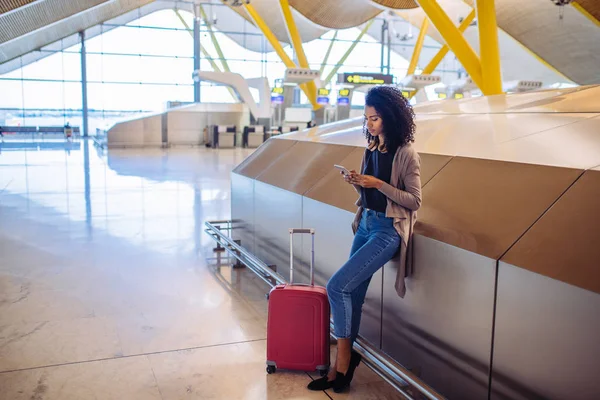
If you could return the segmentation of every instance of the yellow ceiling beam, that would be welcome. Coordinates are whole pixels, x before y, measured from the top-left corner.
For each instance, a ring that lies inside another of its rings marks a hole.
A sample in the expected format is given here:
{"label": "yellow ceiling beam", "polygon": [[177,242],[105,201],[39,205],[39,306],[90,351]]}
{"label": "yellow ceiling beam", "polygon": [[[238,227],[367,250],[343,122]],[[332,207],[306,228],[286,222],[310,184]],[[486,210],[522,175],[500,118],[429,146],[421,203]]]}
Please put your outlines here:
{"label": "yellow ceiling beam", "polygon": [[302,40],[299,33],[294,19],[292,14],[288,0],[280,0],[280,5],[284,20],[286,24],[287,33],[290,40],[296,53],[300,67],[304,68],[308,68],[308,61],[305,53],[302,46]]}
{"label": "yellow ceiling beam", "polygon": [[473,49],[465,39],[461,33],[436,0],[419,0],[419,4],[431,22],[438,30],[450,48],[459,60],[465,69],[478,87],[486,94],[483,82],[483,77],[481,63],[477,55]]}
{"label": "yellow ceiling beam", "polygon": [[[284,50],[281,44],[261,17],[251,4],[244,4],[243,6],[254,23],[262,32],[284,64],[288,68],[297,68],[296,64],[291,59]],[[301,85],[299,85],[309,100],[312,99],[309,89],[305,83]],[[316,102],[316,89],[314,103],[311,101],[314,109],[321,107]]]}
{"label": "yellow ceiling beam", "polygon": [[425,17],[420,28],[419,35],[416,42],[411,59],[407,72],[407,76],[413,74],[415,72],[421,52],[426,34],[429,26],[429,18]]}
{"label": "yellow ceiling beam", "polygon": [[[449,51],[449,46],[446,44],[444,44],[423,70],[422,73],[424,75],[432,74],[440,63],[442,61]],[[465,31],[475,18],[476,12],[474,8],[465,19],[461,23],[458,28],[458,29],[461,34]],[[414,97],[418,91],[418,90],[411,93],[409,97],[410,98]]]}
{"label": "yellow ceiling beam", "polygon": [[482,76],[483,88],[480,86],[484,94],[489,95],[502,94],[502,86],[501,65],[498,41],[498,32],[495,5],[495,0],[476,0],[476,9],[478,21],[477,25],[479,33],[480,57]]}
{"label": "yellow ceiling beam", "polygon": [[[422,74],[430,74],[434,71],[450,50],[448,45],[444,44],[442,47],[425,68],[423,69]],[[461,23],[458,29],[461,34],[465,31],[475,18],[476,13],[474,8],[465,19]]]}
{"label": "yellow ceiling beam", "polygon": [[[301,68],[309,69],[309,64],[302,45],[302,40],[293,17],[288,0],[280,0],[280,7],[285,21],[289,39],[292,44]],[[307,94],[309,100],[315,109],[322,107],[316,103],[317,91],[315,81],[306,82],[306,86],[310,95]]]}

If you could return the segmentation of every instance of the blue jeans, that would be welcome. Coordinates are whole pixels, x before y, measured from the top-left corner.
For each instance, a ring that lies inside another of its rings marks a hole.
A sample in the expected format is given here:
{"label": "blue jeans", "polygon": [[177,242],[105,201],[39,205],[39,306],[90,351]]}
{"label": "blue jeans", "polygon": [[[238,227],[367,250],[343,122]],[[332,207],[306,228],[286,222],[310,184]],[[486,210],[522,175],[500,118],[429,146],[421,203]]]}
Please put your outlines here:
{"label": "blue jeans", "polygon": [[354,343],[359,330],[363,304],[369,284],[373,275],[394,256],[400,245],[400,237],[393,225],[393,219],[385,217],[384,213],[364,209],[361,220],[353,241],[349,259],[331,278],[327,284],[327,288],[334,325],[334,333],[337,338],[350,338]]}

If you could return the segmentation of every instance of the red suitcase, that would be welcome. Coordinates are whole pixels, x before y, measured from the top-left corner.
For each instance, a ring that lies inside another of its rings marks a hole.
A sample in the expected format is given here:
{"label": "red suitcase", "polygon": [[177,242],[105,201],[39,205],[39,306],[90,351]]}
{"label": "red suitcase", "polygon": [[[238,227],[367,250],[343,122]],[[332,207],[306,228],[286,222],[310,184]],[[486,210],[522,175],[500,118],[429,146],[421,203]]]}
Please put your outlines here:
{"label": "red suitcase", "polygon": [[[273,373],[278,368],[291,370],[312,371],[318,370],[323,377],[328,372],[330,360],[329,339],[330,308],[325,286],[314,286],[314,229],[290,229],[290,284],[275,286],[269,293],[267,332],[267,373]],[[311,233],[312,244],[310,268],[310,285],[293,283],[293,237],[294,233]]]}

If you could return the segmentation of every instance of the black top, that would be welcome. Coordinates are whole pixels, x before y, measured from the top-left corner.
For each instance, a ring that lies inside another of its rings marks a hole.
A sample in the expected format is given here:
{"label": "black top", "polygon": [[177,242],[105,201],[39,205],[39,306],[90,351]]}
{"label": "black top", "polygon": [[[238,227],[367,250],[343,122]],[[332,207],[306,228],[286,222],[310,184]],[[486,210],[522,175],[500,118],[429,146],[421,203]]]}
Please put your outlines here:
{"label": "black top", "polygon": [[[372,151],[365,149],[365,160],[363,174],[373,176],[389,184],[390,183],[392,167],[394,156],[393,152],[382,153],[378,150]],[[387,197],[376,188],[362,188],[361,195],[362,206],[372,210],[385,213],[387,205]]]}

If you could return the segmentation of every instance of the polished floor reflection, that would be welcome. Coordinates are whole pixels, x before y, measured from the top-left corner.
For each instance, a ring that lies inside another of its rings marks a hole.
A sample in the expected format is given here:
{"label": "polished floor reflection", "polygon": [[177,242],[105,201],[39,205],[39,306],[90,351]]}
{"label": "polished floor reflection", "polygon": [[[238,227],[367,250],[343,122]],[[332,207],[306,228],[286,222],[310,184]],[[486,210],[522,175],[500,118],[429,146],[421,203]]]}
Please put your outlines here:
{"label": "polished floor reflection", "polygon": [[304,388],[311,378],[309,374],[285,372],[265,374],[266,285],[246,269],[231,269],[228,259],[212,252],[213,242],[204,232],[203,221],[230,218],[230,189],[229,172],[253,150],[213,150],[201,148],[158,150],[101,150],[84,140],[66,144],[62,141],[40,143],[30,142],[0,144],[0,399],[260,399],[399,398],[381,379],[365,367],[359,368],[352,392],[342,396],[327,392],[309,392]]}

